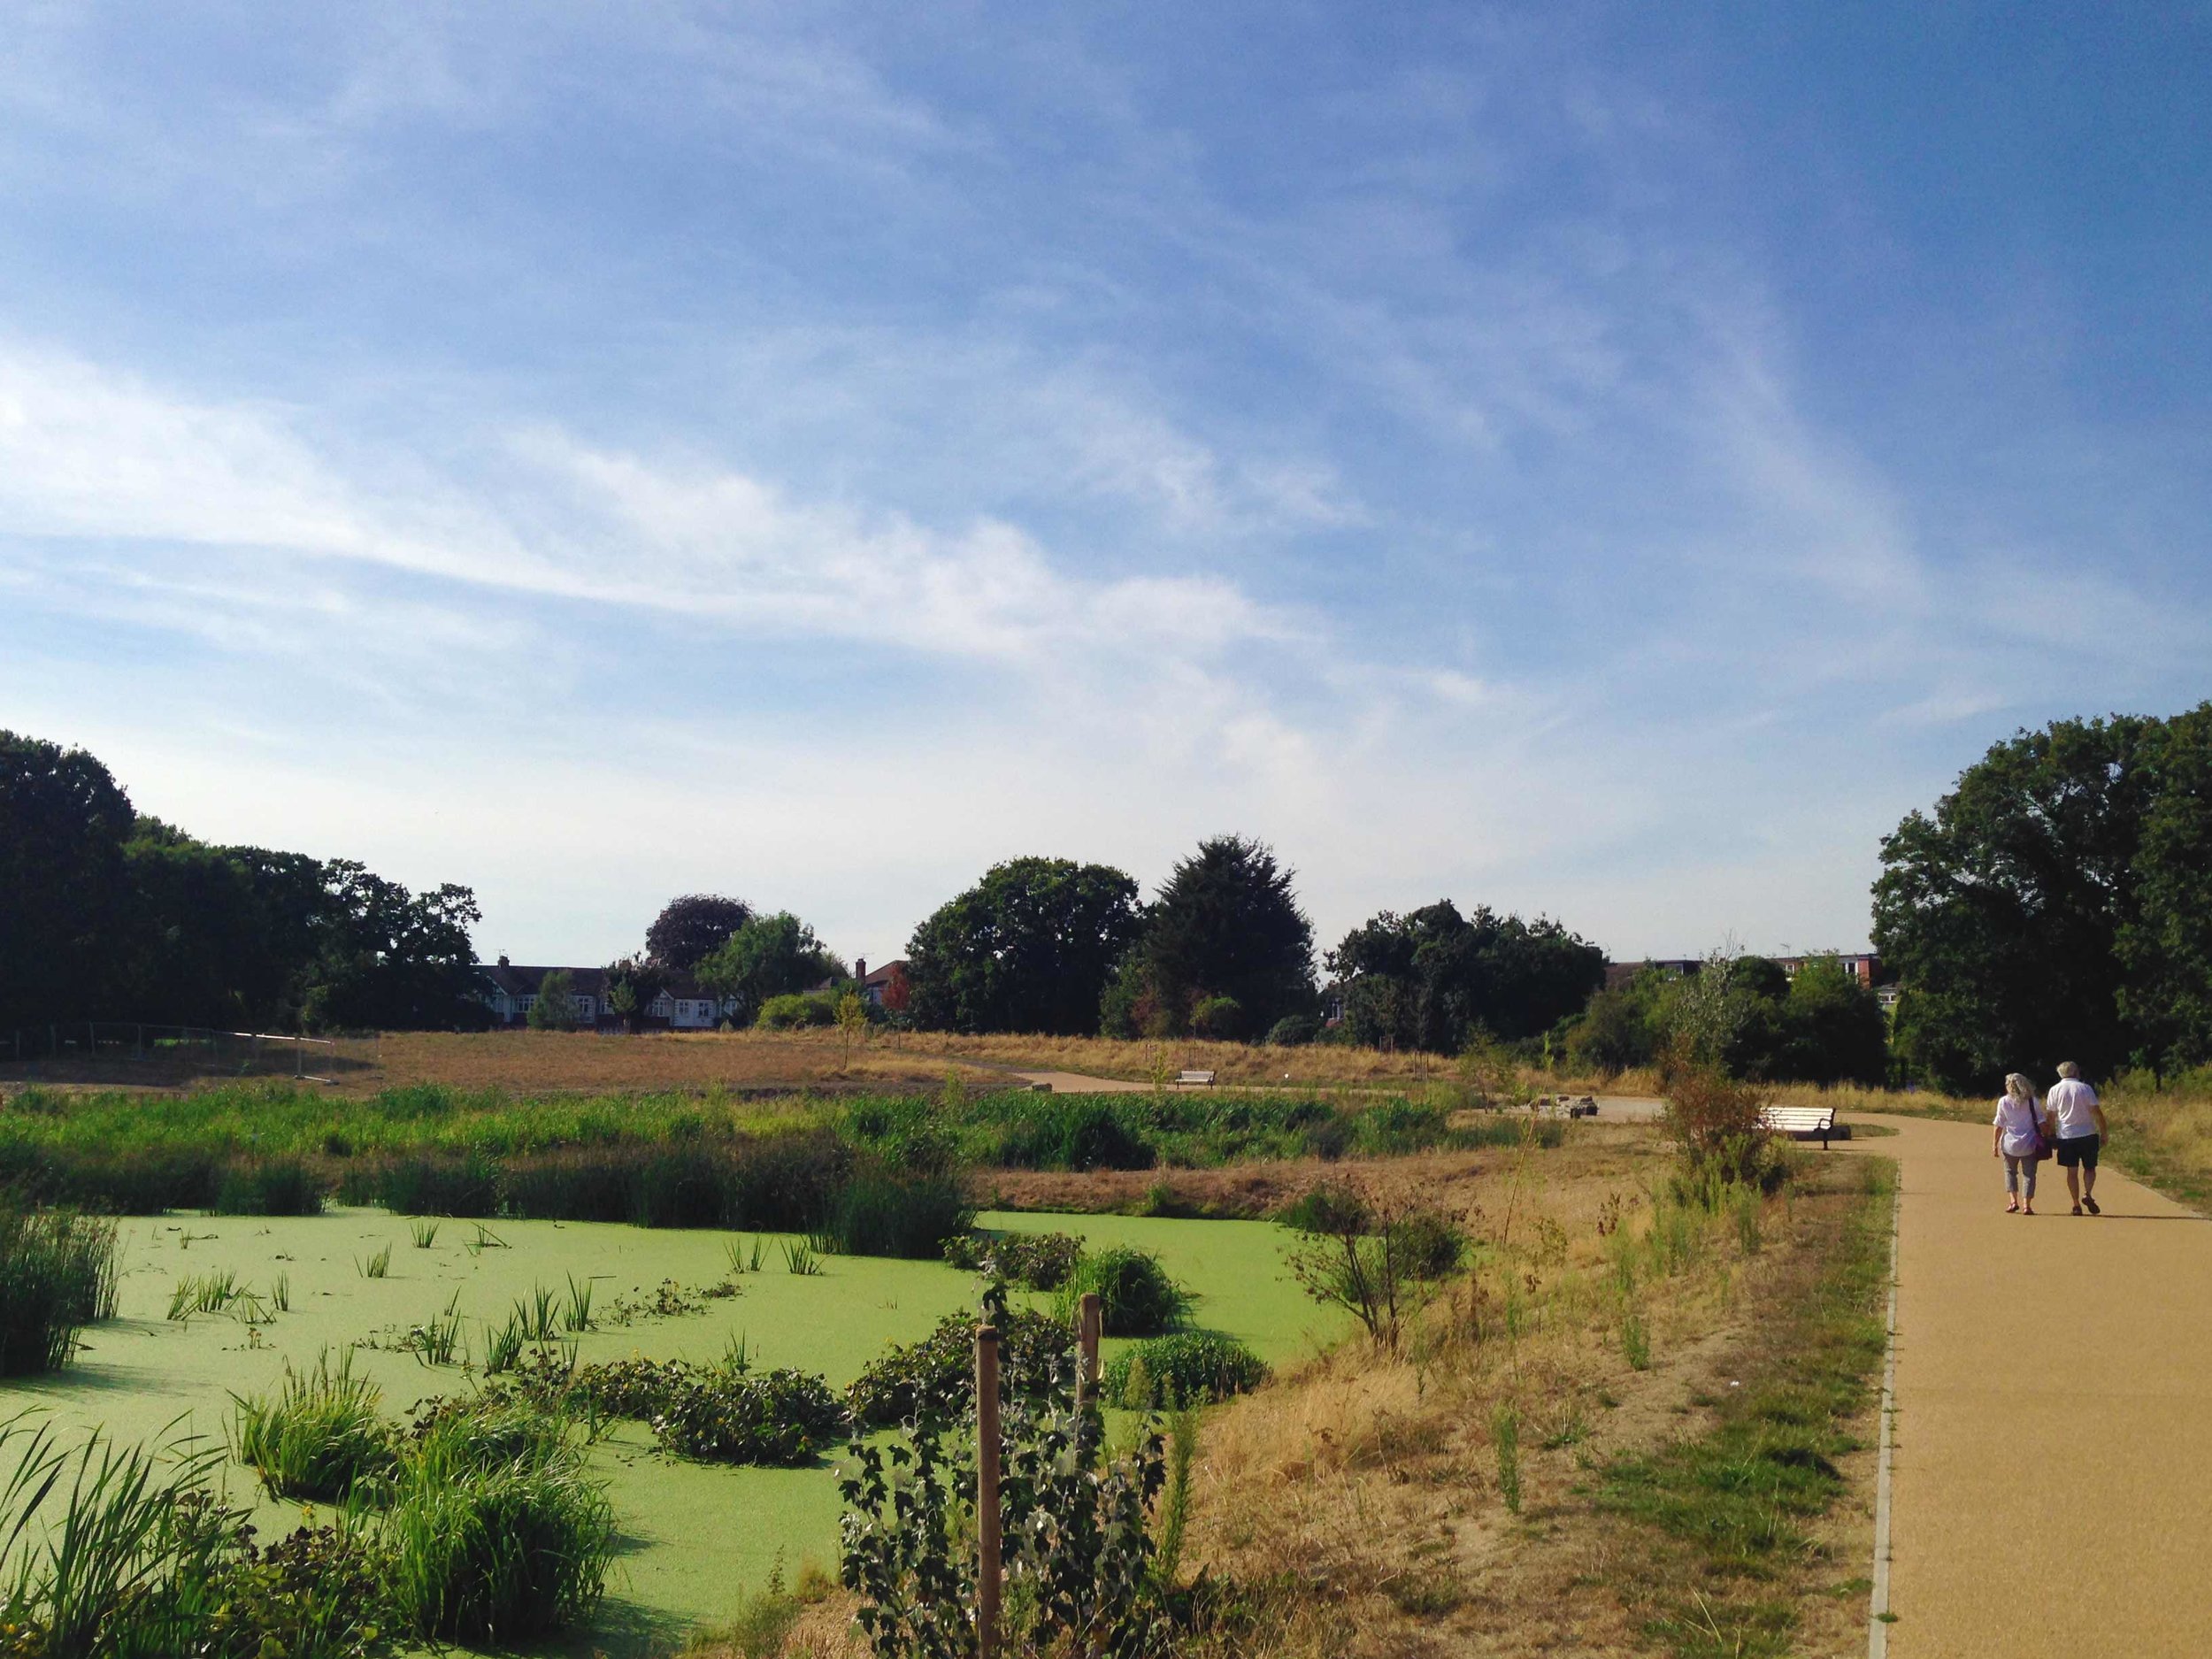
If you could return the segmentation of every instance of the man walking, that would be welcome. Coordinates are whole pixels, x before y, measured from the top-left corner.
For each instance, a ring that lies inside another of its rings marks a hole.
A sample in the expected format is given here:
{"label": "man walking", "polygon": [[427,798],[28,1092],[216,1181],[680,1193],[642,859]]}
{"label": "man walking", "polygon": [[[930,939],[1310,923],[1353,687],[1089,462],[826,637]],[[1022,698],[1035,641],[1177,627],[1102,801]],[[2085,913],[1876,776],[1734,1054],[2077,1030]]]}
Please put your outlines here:
{"label": "man walking", "polygon": [[2064,1171],[2074,1215],[2101,1213],[2093,1195],[2101,1145],[2108,1132],[2106,1118],[2095,1090],[2081,1079],[2078,1064],[2067,1060],[2057,1066],[2060,1079],[2046,1096],[2046,1111],[2056,1123],[2055,1158]]}

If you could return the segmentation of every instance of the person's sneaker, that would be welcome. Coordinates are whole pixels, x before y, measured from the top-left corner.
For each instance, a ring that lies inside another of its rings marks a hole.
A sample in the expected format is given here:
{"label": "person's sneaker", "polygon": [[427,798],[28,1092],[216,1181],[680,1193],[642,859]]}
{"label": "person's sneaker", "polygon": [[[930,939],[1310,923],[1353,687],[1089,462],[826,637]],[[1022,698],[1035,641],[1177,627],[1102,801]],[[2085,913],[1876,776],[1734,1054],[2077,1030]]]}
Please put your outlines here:
{"label": "person's sneaker", "polygon": [[2071,1207],[2070,1214],[2077,1217],[2081,1216],[2085,1213],[2081,1204],[2077,1202]]}
{"label": "person's sneaker", "polygon": [[2090,1215],[2095,1216],[2102,1213],[2093,1196],[2085,1196],[2083,1201],[2083,1206]]}

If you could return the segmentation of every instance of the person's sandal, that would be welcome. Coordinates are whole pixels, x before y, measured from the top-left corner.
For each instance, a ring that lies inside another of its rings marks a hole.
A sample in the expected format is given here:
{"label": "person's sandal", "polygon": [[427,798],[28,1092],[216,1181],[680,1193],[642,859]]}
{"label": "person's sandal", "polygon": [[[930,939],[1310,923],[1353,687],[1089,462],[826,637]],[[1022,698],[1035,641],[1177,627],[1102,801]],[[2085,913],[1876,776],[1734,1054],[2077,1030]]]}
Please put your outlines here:
{"label": "person's sandal", "polygon": [[2085,1213],[2081,1204],[2078,1202],[2072,1206],[2070,1213],[2078,1217]]}
{"label": "person's sandal", "polygon": [[2085,1195],[2083,1204],[2088,1213],[2093,1216],[2097,1216],[2102,1214],[2101,1209],[2093,1196]]}

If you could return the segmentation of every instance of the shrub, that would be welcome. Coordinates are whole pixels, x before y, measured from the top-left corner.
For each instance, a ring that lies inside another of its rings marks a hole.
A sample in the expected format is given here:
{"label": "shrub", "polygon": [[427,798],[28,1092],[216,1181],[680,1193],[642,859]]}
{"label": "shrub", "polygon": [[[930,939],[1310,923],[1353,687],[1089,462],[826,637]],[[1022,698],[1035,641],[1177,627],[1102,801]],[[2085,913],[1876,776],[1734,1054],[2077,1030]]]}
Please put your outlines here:
{"label": "shrub", "polygon": [[[975,1314],[949,1314],[929,1336],[913,1344],[893,1346],[864,1369],[847,1392],[847,1402],[855,1424],[870,1428],[887,1427],[927,1416],[956,1415],[968,1409],[973,1398]],[[1011,1398],[1039,1396],[1049,1387],[1056,1367],[1072,1365],[1076,1347],[1075,1333],[1068,1323],[1026,1309],[1012,1309],[986,1292],[986,1312],[1000,1333],[1002,1388]]]}
{"label": "shrub", "polygon": [[1218,1040],[1240,1040],[1247,1033],[1248,1021],[1243,1004],[1233,996],[1219,995],[1202,999],[1193,1005],[1190,1016],[1190,1028],[1194,1036]]}
{"label": "shrub", "polygon": [[63,1211],[27,1212],[17,1205],[0,1203],[0,1377],[58,1371],[71,1362],[82,1325],[114,1316],[116,1288],[116,1230],[113,1221]]}
{"label": "shrub", "polygon": [[825,993],[795,993],[769,997],[763,1003],[755,1024],[761,1028],[774,1030],[828,1026],[835,1022],[835,1000]]}
{"label": "shrub", "polygon": [[1392,1224],[1395,1232],[1405,1273],[1417,1279],[1436,1279],[1454,1271],[1461,1265],[1466,1256],[1468,1241],[1464,1232],[1450,1218],[1431,1211],[1409,1211]]}
{"label": "shrub", "polygon": [[1155,1255],[1126,1247],[1114,1247],[1082,1259],[1063,1286],[1059,1299],[1064,1316],[1071,1313],[1081,1294],[1093,1292],[1100,1296],[1102,1333],[1110,1336],[1151,1336],[1162,1333],[1179,1320],[1188,1305],[1190,1296],[1171,1279]]}
{"label": "shrub", "polygon": [[1102,1379],[1103,1399],[1126,1409],[1142,1410],[1218,1402],[1258,1386],[1268,1376],[1268,1367],[1241,1342],[1215,1332],[1181,1332],[1147,1340],[1118,1356],[1106,1365]]}
{"label": "shrub", "polygon": [[1774,1151],[1761,1117],[1765,1100],[1756,1086],[1732,1079],[1717,1065],[1690,1062],[1670,1055],[1663,1080],[1666,1103],[1662,1123],[1665,1133],[1677,1145],[1690,1185],[1699,1187],[1744,1185],[1771,1191],[1780,1181],[1787,1165]]}
{"label": "shrub", "polygon": [[703,1462],[755,1465],[796,1466],[814,1461],[823,1448],[844,1431],[849,1422],[845,1408],[820,1377],[785,1369],[749,1376],[728,1367],[694,1374],[675,1382],[650,1424],[664,1447],[680,1455]]}
{"label": "shrub", "polygon": [[325,1202],[321,1180],[299,1159],[272,1159],[234,1164],[224,1171],[211,1207],[216,1213],[224,1215],[306,1216],[320,1214]]}
{"label": "shrub", "polygon": [[1294,1014],[1278,1020],[1266,1034],[1265,1041],[1268,1045],[1280,1047],[1303,1046],[1315,1041],[1320,1032],[1320,1023],[1313,1015]]}
{"label": "shrub", "polygon": [[899,1176],[880,1171],[864,1171],[854,1176],[832,1201],[817,1236],[841,1254],[926,1259],[941,1254],[947,1240],[967,1233],[976,1214],[956,1179],[948,1175]]}
{"label": "shrub", "polygon": [[1062,1233],[987,1234],[965,1232],[945,1240],[944,1259],[956,1269],[981,1273],[995,1280],[1041,1291],[1056,1290],[1064,1284],[1084,1254],[1081,1240]]}
{"label": "shrub", "polygon": [[360,1480],[386,1472],[394,1462],[393,1433],[379,1413],[381,1393],[372,1381],[351,1372],[349,1351],[333,1367],[326,1349],[309,1373],[296,1373],[288,1363],[284,1383],[274,1398],[234,1396],[233,1455],[255,1470],[272,1495],[332,1502],[348,1496]]}

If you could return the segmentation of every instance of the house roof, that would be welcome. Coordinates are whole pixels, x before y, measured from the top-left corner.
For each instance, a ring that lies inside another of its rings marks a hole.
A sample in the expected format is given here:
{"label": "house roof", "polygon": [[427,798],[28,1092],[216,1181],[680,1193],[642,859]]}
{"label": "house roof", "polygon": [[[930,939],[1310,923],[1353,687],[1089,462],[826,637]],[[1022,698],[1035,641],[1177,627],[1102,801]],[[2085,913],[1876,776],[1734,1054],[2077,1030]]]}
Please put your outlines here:
{"label": "house roof", "polygon": [[904,958],[887,962],[871,971],[862,982],[864,987],[888,985],[895,974],[903,973],[908,966]]}

